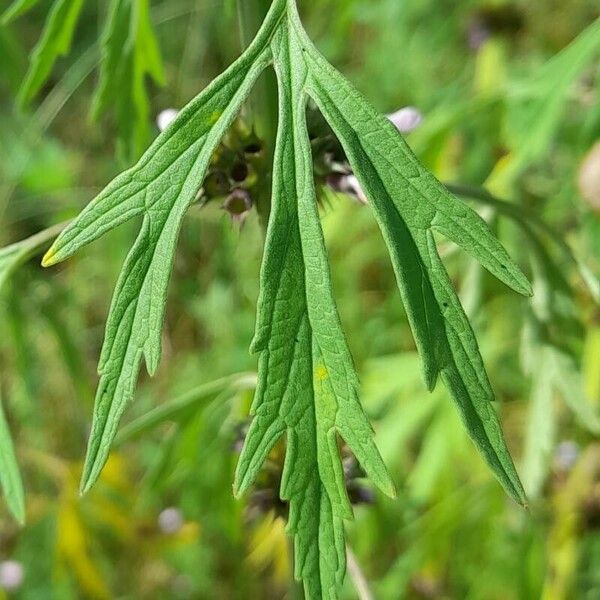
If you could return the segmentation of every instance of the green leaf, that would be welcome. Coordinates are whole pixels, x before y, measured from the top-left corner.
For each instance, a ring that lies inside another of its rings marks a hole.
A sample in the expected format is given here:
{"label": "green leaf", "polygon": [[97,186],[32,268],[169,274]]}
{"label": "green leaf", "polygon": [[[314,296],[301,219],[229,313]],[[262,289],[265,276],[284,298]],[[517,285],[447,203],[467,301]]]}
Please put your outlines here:
{"label": "green leaf", "polygon": [[5,417],[1,397],[0,400],[0,483],[10,511],[20,524],[24,524],[25,520],[25,506],[23,486],[21,477],[15,455],[13,444]]}
{"label": "green leaf", "polygon": [[600,413],[589,400],[586,393],[583,375],[580,367],[572,357],[555,346],[552,346],[552,365],[555,375],[553,379],[556,387],[568,407],[577,418],[581,426],[595,435],[600,437]]}
{"label": "green leaf", "polygon": [[510,184],[532,163],[542,158],[548,148],[557,129],[557,125],[568,101],[571,88],[584,69],[600,56],[600,18],[597,18],[568,46],[547,62],[533,79],[522,83],[516,90],[514,101],[509,114],[512,118],[512,137],[509,141],[513,151],[502,163],[502,167],[493,177],[493,186],[505,186]]}
{"label": "green leaf", "polygon": [[69,52],[74,32],[83,4],[83,0],[56,0],[52,6],[41,37],[34,49],[31,56],[31,64],[25,80],[19,92],[19,103],[25,107],[35,96],[47,80],[57,59]]}
{"label": "green leaf", "polygon": [[373,441],[371,428],[358,399],[358,382],[333,299],[329,270],[314,190],[312,159],[305,118],[306,96],[303,86],[307,76],[307,68],[296,39],[283,24],[273,42],[274,61],[279,80],[279,128],[274,162],[272,207],[263,262],[256,334],[252,347],[259,355],[259,384],[252,410],[254,417],[238,467],[234,489],[241,495],[253,483],[264,461],[280,437],[287,433],[287,454],[281,490],[282,498],[290,502],[289,529],[295,536],[295,576],[303,580],[309,598],[332,598],[345,573],[345,547],[342,521],[352,515],[346,491],[338,447],[338,434],[346,441],[371,478],[385,492],[393,496],[394,487]]}
{"label": "green leaf", "polygon": [[586,397],[581,369],[573,358],[562,349],[551,343],[546,334],[543,323],[539,321],[531,314],[524,330],[522,345],[523,370],[531,376],[531,387],[523,463],[523,473],[527,495],[537,499],[549,474],[551,461],[557,440],[559,413],[556,403],[556,396],[560,396],[577,419],[580,425],[594,435],[600,435],[600,415]]}
{"label": "green leaf", "polygon": [[27,12],[40,2],[38,0],[15,0],[4,12],[0,18],[0,24],[4,26],[7,25]]}
{"label": "green leaf", "polygon": [[423,358],[427,385],[432,390],[440,374],[451,393],[469,434],[500,481],[513,498],[524,504],[525,495],[504,440],[499,422],[492,404],[494,397],[472,329],[439,256],[433,234],[435,230],[458,244],[498,278],[522,294],[531,295],[531,286],[478,214],[452,195],[418,160],[390,122],[374,110],[360,95],[316,50],[305,36],[303,42],[309,66],[308,91],[342,143],[355,173],[369,199],[389,250],[399,286],[419,351]]}
{"label": "green leaf", "polygon": [[338,449],[343,439],[376,485],[391,496],[395,489],[373,440],[373,433],[358,398],[358,380],[336,308],[314,188],[311,149],[306,126],[306,102],[312,96],[338,136],[370,200],[387,244],[431,389],[440,375],[450,390],[469,433],[508,492],[523,503],[524,493],[507,449],[492,405],[493,395],[473,333],[437,251],[434,233],[444,234],[481,262],[490,272],[521,293],[531,294],[530,285],[479,216],[449,193],[417,160],[392,125],[375,111],[315,50],[301,27],[294,0],[275,0],[259,33],[242,57],[189,104],[133,168],[116,178],[59,237],[44,259],[45,266],[59,262],[115,227],[136,216],[143,217],[141,231],[123,267],[108,316],[93,423],[82,482],[83,492],[95,482],[106,460],[125,406],[132,399],[142,356],[151,375],[158,366],[167,289],[178,235],[184,214],[197,195],[214,150],[264,67],[273,62],[279,84],[279,124],[273,171],[273,196],[262,269],[256,333],[251,349],[259,354],[259,377],[252,410],[254,417],[236,473],[235,489],[239,495],[249,488],[275,443],[285,435],[288,444],[280,495],[289,502],[289,528],[295,539],[295,574],[303,581],[308,598],[336,598],[346,564],[343,521],[352,516]]}
{"label": "green leaf", "polygon": [[234,396],[237,392],[256,388],[256,375],[248,373],[235,375],[204,384],[179,397],[174,400],[161,405],[123,427],[115,439],[114,444],[117,445],[138,438],[168,421],[177,421],[190,414],[191,411],[197,410],[202,406],[210,403],[224,395]]}
{"label": "green leaf", "polygon": [[536,347],[534,360],[536,365],[532,365],[532,385],[529,401],[523,463],[523,476],[528,496],[533,499],[537,498],[542,488],[547,476],[556,440],[556,412],[554,394],[554,386],[551,362],[553,349],[548,346]]}
{"label": "green leaf", "polygon": [[108,456],[118,423],[128,401],[132,399],[141,361],[144,355],[149,374],[153,374],[158,366],[161,350],[161,333],[169,279],[178,235],[184,215],[197,196],[214,150],[239,111],[253,84],[270,60],[269,42],[278,21],[277,11],[272,11],[271,17],[243,56],[184,108],[169,128],[161,134],[135,166],[116,178],[79,216],[56,241],[44,259],[44,265],[50,265],[65,259],[84,246],[120,224],[138,215],[143,215],[141,231],[125,262],[117,284],[107,321],[105,339],[99,365],[100,381],[97,392],[94,417],[82,482],[82,491],[87,490],[96,480]]}
{"label": "green leaf", "polygon": [[146,146],[149,136],[149,102],[146,87],[146,76],[150,77],[157,85],[164,85],[165,81],[162,61],[150,17],[148,0],[112,0],[102,42],[102,57],[99,84],[93,101],[92,116],[96,120],[113,104],[116,110],[121,150],[126,158],[138,158]]}
{"label": "green leaf", "polygon": [[42,251],[52,239],[54,239],[65,227],[67,223],[62,223],[49,228],[33,236],[24,240],[0,249],[0,291],[14,271],[31,258]]}

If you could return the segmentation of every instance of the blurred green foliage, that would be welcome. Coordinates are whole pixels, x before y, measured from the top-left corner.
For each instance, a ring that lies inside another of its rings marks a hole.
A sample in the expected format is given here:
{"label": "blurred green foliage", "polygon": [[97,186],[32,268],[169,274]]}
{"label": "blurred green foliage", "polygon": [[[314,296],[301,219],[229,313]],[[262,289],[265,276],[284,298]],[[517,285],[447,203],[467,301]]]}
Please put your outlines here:
{"label": "blurred green foliage", "polygon": [[[443,389],[428,395],[387,255],[369,210],[346,196],[323,190],[323,212],[340,312],[363,385],[363,402],[376,428],[377,441],[401,492],[396,502],[375,495],[371,504],[358,507],[348,535],[354,556],[342,597],[354,599],[365,578],[374,598],[591,599],[600,597],[600,445],[597,425],[600,408],[600,315],[597,302],[600,261],[600,60],[599,10],[594,0],[470,1],[430,0],[318,0],[302,3],[309,31],[321,49],[384,112],[412,104],[424,114],[424,122],[407,141],[443,181],[488,191],[509,202],[508,208],[477,196],[471,199],[531,277],[537,292],[532,302],[512,294],[450,246],[444,248],[453,279],[474,322],[510,444],[530,494],[530,511],[524,512],[509,501],[472,448]],[[217,200],[191,208],[178,249],[164,336],[164,360],[155,380],[143,379],[124,434],[97,489],[81,500],[76,493],[96,381],[95,370],[110,293],[137,224],[125,226],[52,273],[42,271],[30,258],[33,246],[9,246],[75,215],[129,160],[115,148],[124,131],[109,107],[101,123],[89,120],[101,56],[98,40],[107,18],[104,3],[84,3],[68,56],[59,59],[36,100],[25,111],[15,107],[31,50],[41,36],[50,3],[40,1],[26,15],[0,28],[0,246],[10,247],[0,252],[0,382],[2,400],[26,487],[27,526],[21,530],[0,505],[0,561],[17,560],[24,566],[24,579],[18,590],[5,594],[17,598],[284,598],[299,593],[290,584],[288,548],[267,468],[262,487],[244,503],[232,500],[231,482],[252,393],[255,360],[246,350],[253,333],[262,242],[258,219],[252,214],[241,229],[230,222]],[[150,14],[162,56],[166,87],[147,82],[149,115],[184,104],[239,54],[240,45],[233,1],[175,0],[152,3]],[[153,427],[135,436],[136,417],[163,406]],[[147,116],[148,139],[158,131]]]}

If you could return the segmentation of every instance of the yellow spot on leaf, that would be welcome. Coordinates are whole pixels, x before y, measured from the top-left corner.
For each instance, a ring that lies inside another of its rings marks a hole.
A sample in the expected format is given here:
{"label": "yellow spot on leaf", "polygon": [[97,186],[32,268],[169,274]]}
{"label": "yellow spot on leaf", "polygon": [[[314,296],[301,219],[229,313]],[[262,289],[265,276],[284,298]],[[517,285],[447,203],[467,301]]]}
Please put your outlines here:
{"label": "yellow spot on leaf", "polygon": [[208,121],[210,125],[214,125],[220,118],[223,112],[216,110],[210,115]]}
{"label": "yellow spot on leaf", "polygon": [[327,379],[328,377],[328,373],[327,368],[323,365],[318,365],[315,371],[316,377],[319,381],[323,381]]}

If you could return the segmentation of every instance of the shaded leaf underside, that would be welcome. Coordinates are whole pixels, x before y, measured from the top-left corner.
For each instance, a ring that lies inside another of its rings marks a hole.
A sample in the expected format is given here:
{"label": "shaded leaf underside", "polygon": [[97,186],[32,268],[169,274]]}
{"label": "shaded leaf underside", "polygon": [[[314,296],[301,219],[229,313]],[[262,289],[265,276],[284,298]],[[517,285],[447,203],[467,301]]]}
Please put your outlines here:
{"label": "shaded leaf underside", "polygon": [[258,76],[269,62],[264,42],[259,37],[245,55],[182,110],[174,125],[162,134],[133,168],[119,176],[80,214],[75,223],[64,232],[46,255],[44,265],[50,265],[65,259],[82,246],[93,241],[111,229],[136,216],[144,215],[140,233],[126,260],[117,283],[107,321],[105,339],[99,364],[100,379],[82,487],[85,491],[95,482],[106,460],[121,416],[127,403],[133,396],[142,354],[150,374],[154,373],[158,365],[161,347],[161,334],[168,284],[178,235],[185,213],[196,197],[214,151],[225,132],[232,122]]}

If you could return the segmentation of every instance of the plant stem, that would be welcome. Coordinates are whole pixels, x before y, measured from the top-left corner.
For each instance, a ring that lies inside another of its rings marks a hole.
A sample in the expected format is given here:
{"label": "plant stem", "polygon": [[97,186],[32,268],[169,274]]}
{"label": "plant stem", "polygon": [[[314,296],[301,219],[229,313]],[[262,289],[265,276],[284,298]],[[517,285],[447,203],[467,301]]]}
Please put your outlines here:
{"label": "plant stem", "polygon": [[374,600],[374,597],[371,591],[367,580],[355,555],[349,545],[346,546],[347,560],[347,565],[348,571],[360,600]]}
{"label": "plant stem", "polygon": [[[256,201],[256,205],[260,221],[265,231],[268,221],[270,209],[272,165],[277,132],[278,110],[278,93],[276,76],[272,69],[267,69],[259,79],[248,102],[248,115],[250,124],[263,143],[264,151],[264,160],[263,171]],[[237,8],[241,42],[244,49],[248,46],[260,27],[272,3],[272,0],[237,0]]]}

